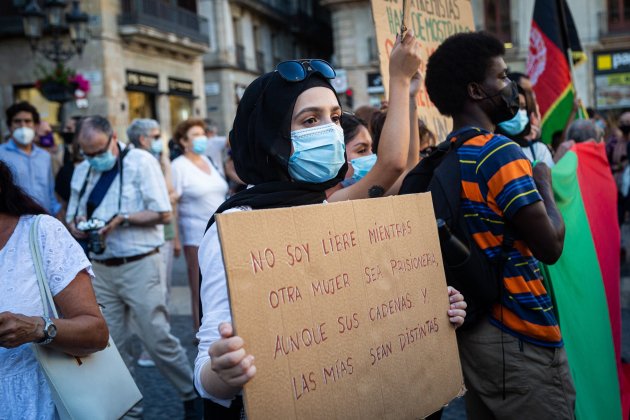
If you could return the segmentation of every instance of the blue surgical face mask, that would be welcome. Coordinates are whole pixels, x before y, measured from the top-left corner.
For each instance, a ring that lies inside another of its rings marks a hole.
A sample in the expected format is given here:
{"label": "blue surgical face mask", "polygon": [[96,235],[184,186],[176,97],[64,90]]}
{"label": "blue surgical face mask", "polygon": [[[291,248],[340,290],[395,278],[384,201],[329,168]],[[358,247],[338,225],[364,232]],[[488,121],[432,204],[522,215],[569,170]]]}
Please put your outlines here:
{"label": "blue surgical face mask", "polygon": [[353,168],[353,172],[352,179],[356,182],[363,178],[373,167],[377,160],[377,155],[375,154],[368,155],[353,159],[350,162]]}
{"label": "blue surgical face mask", "polygon": [[295,180],[312,183],[321,183],[333,179],[345,163],[345,146],[342,128],[338,124],[331,123],[314,127],[292,131],[291,136],[294,151],[289,159],[288,168],[290,176]]}
{"label": "blue surgical face mask", "polygon": [[605,120],[599,119],[597,120],[595,120],[595,124],[603,131],[605,131],[607,125]]}
{"label": "blue surgical face mask", "polygon": [[520,109],[512,119],[499,123],[498,126],[504,132],[510,135],[517,135],[523,132],[529,122],[529,119],[527,115],[527,111],[524,109]]}
{"label": "blue surgical face mask", "polygon": [[192,140],[192,152],[198,155],[204,154],[207,148],[208,139],[204,136],[200,136],[195,138]]}
{"label": "blue surgical face mask", "polygon": [[161,154],[161,153],[163,149],[163,143],[161,139],[156,139],[151,141],[150,151],[154,154],[157,155]]}
{"label": "blue surgical face mask", "polygon": [[113,168],[116,163],[116,158],[109,149],[108,151],[94,157],[87,157],[88,162],[93,169],[98,172],[104,172],[108,171]]}

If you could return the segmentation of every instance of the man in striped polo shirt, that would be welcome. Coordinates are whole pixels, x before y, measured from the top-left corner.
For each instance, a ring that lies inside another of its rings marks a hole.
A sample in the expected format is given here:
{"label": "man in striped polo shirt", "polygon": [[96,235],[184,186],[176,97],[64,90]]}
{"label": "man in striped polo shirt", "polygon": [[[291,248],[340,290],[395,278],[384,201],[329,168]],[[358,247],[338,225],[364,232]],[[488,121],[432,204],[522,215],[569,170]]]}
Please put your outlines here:
{"label": "man in striped polo shirt", "polygon": [[505,225],[511,224],[515,239],[503,269],[503,288],[500,299],[492,308],[488,317],[458,334],[460,355],[467,388],[466,405],[469,419],[518,418],[569,419],[574,417],[575,392],[558,324],[540,272],[538,260],[551,265],[562,255],[565,227],[554,200],[549,169],[543,162],[533,167],[518,145],[507,137],[493,133],[497,124],[512,118],[518,110],[518,93],[515,84],[507,76],[503,44],[490,34],[480,32],[455,35],[445,40],[430,58],[427,66],[426,85],[430,98],[442,114],[453,117],[454,127],[451,140],[474,129],[478,134],[458,148],[462,182],[461,206],[470,232],[488,259],[496,261],[500,257]]}

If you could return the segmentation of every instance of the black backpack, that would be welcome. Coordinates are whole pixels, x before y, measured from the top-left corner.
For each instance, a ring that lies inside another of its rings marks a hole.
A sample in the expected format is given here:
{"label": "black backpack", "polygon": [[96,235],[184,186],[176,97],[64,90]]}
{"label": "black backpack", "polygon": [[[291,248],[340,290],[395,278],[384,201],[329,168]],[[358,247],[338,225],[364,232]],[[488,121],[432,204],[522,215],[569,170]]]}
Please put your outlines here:
{"label": "black backpack", "polygon": [[[470,233],[461,206],[461,172],[457,149],[467,141],[481,134],[480,130],[471,128],[458,134],[455,141],[451,143],[452,133],[429,156],[425,158],[405,177],[400,190],[400,194],[431,192],[436,219],[444,220],[451,233],[469,249],[469,256],[461,263],[455,266],[444,265],[447,284],[452,286],[462,293],[467,303],[467,314],[463,328],[468,327],[485,318],[494,303],[498,302],[502,295],[503,266],[507,256],[507,251],[513,243],[512,235],[506,224],[501,256],[497,261],[491,261],[477,244]],[[441,240],[442,255],[449,253],[449,246]]]}

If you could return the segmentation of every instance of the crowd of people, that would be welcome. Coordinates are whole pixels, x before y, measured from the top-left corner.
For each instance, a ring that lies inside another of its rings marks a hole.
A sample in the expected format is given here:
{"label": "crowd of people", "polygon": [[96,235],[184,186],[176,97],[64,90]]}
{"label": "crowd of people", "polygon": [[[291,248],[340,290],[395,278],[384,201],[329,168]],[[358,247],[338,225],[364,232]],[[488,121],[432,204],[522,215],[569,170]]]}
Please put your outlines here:
{"label": "crowd of people", "polygon": [[[104,116],[73,117],[61,127],[57,144],[52,129],[33,106],[23,101],[5,109],[9,133],[0,150],[0,300],[0,418],[56,418],[51,394],[28,344],[47,345],[72,355],[89,354],[105,347],[109,331],[131,373],[135,366],[156,366],[178,391],[187,419],[200,417],[199,397],[205,399],[205,418],[239,418],[243,414],[242,387],[257,373],[254,358],[232,327],[224,265],[213,214],[398,195],[407,176],[444,141],[455,143],[460,136],[468,138],[456,149],[461,163],[461,208],[471,214],[466,219],[468,229],[489,262],[508,256],[500,270],[502,294],[481,319],[466,324],[466,296],[450,286],[448,316],[457,333],[466,388],[466,408],[470,419],[535,417],[573,418],[575,394],[560,329],[538,263],[553,264],[562,254],[566,226],[554,201],[550,169],[577,143],[603,143],[618,189],[618,223],[623,224],[630,209],[630,111],[616,117],[589,110],[590,119],[578,119],[579,100],[563,132],[558,133],[552,148],[540,140],[541,115],[529,79],[525,74],[506,72],[503,43],[483,32],[454,35],[446,40],[427,61],[425,80],[420,79],[420,47],[411,30],[391,49],[388,100],[380,109],[364,106],[353,113],[342,108],[331,82],[336,72],[325,60],[288,60],[252,82],[242,95],[228,140],[217,135],[213,122],[192,118],[178,124],[169,143],[156,119],[133,119],[123,140]],[[171,332],[168,308],[174,258],[184,255],[191,294],[192,328],[197,332],[198,355],[192,367],[179,340]],[[27,235],[35,215],[45,214],[38,243],[46,257],[45,274],[63,319],[44,318]],[[423,81],[431,100],[442,114],[453,117],[453,130],[447,139],[437,139],[417,115],[417,94]],[[131,337],[138,336],[144,351],[138,358],[131,350]],[[129,418],[142,417],[141,403],[128,412]],[[506,245],[507,225],[513,240]],[[26,391],[32,398],[20,398]]]}

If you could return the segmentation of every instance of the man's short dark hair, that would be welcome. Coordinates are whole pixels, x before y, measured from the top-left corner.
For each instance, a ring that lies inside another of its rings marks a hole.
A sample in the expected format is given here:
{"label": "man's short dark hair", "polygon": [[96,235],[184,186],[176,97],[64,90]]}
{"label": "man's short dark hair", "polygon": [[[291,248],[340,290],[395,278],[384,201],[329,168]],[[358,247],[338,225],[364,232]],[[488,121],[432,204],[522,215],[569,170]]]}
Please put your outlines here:
{"label": "man's short dark hair", "polygon": [[443,115],[451,116],[462,111],[468,95],[467,88],[470,83],[474,82],[481,83],[485,78],[491,59],[505,55],[504,44],[491,34],[481,31],[482,32],[464,33],[456,34],[446,39],[430,57],[428,61],[425,82],[429,97]]}
{"label": "man's short dark hair", "polygon": [[10,126],[14,117],[20,112],[27,112],[32,114],[33,120],[35,124],[39,124],[40,120],[40,116],[37,110],[34,106],[24,100],[23,102],[19,102],[12,105],[6,109],[6,116],[7,126]]}

